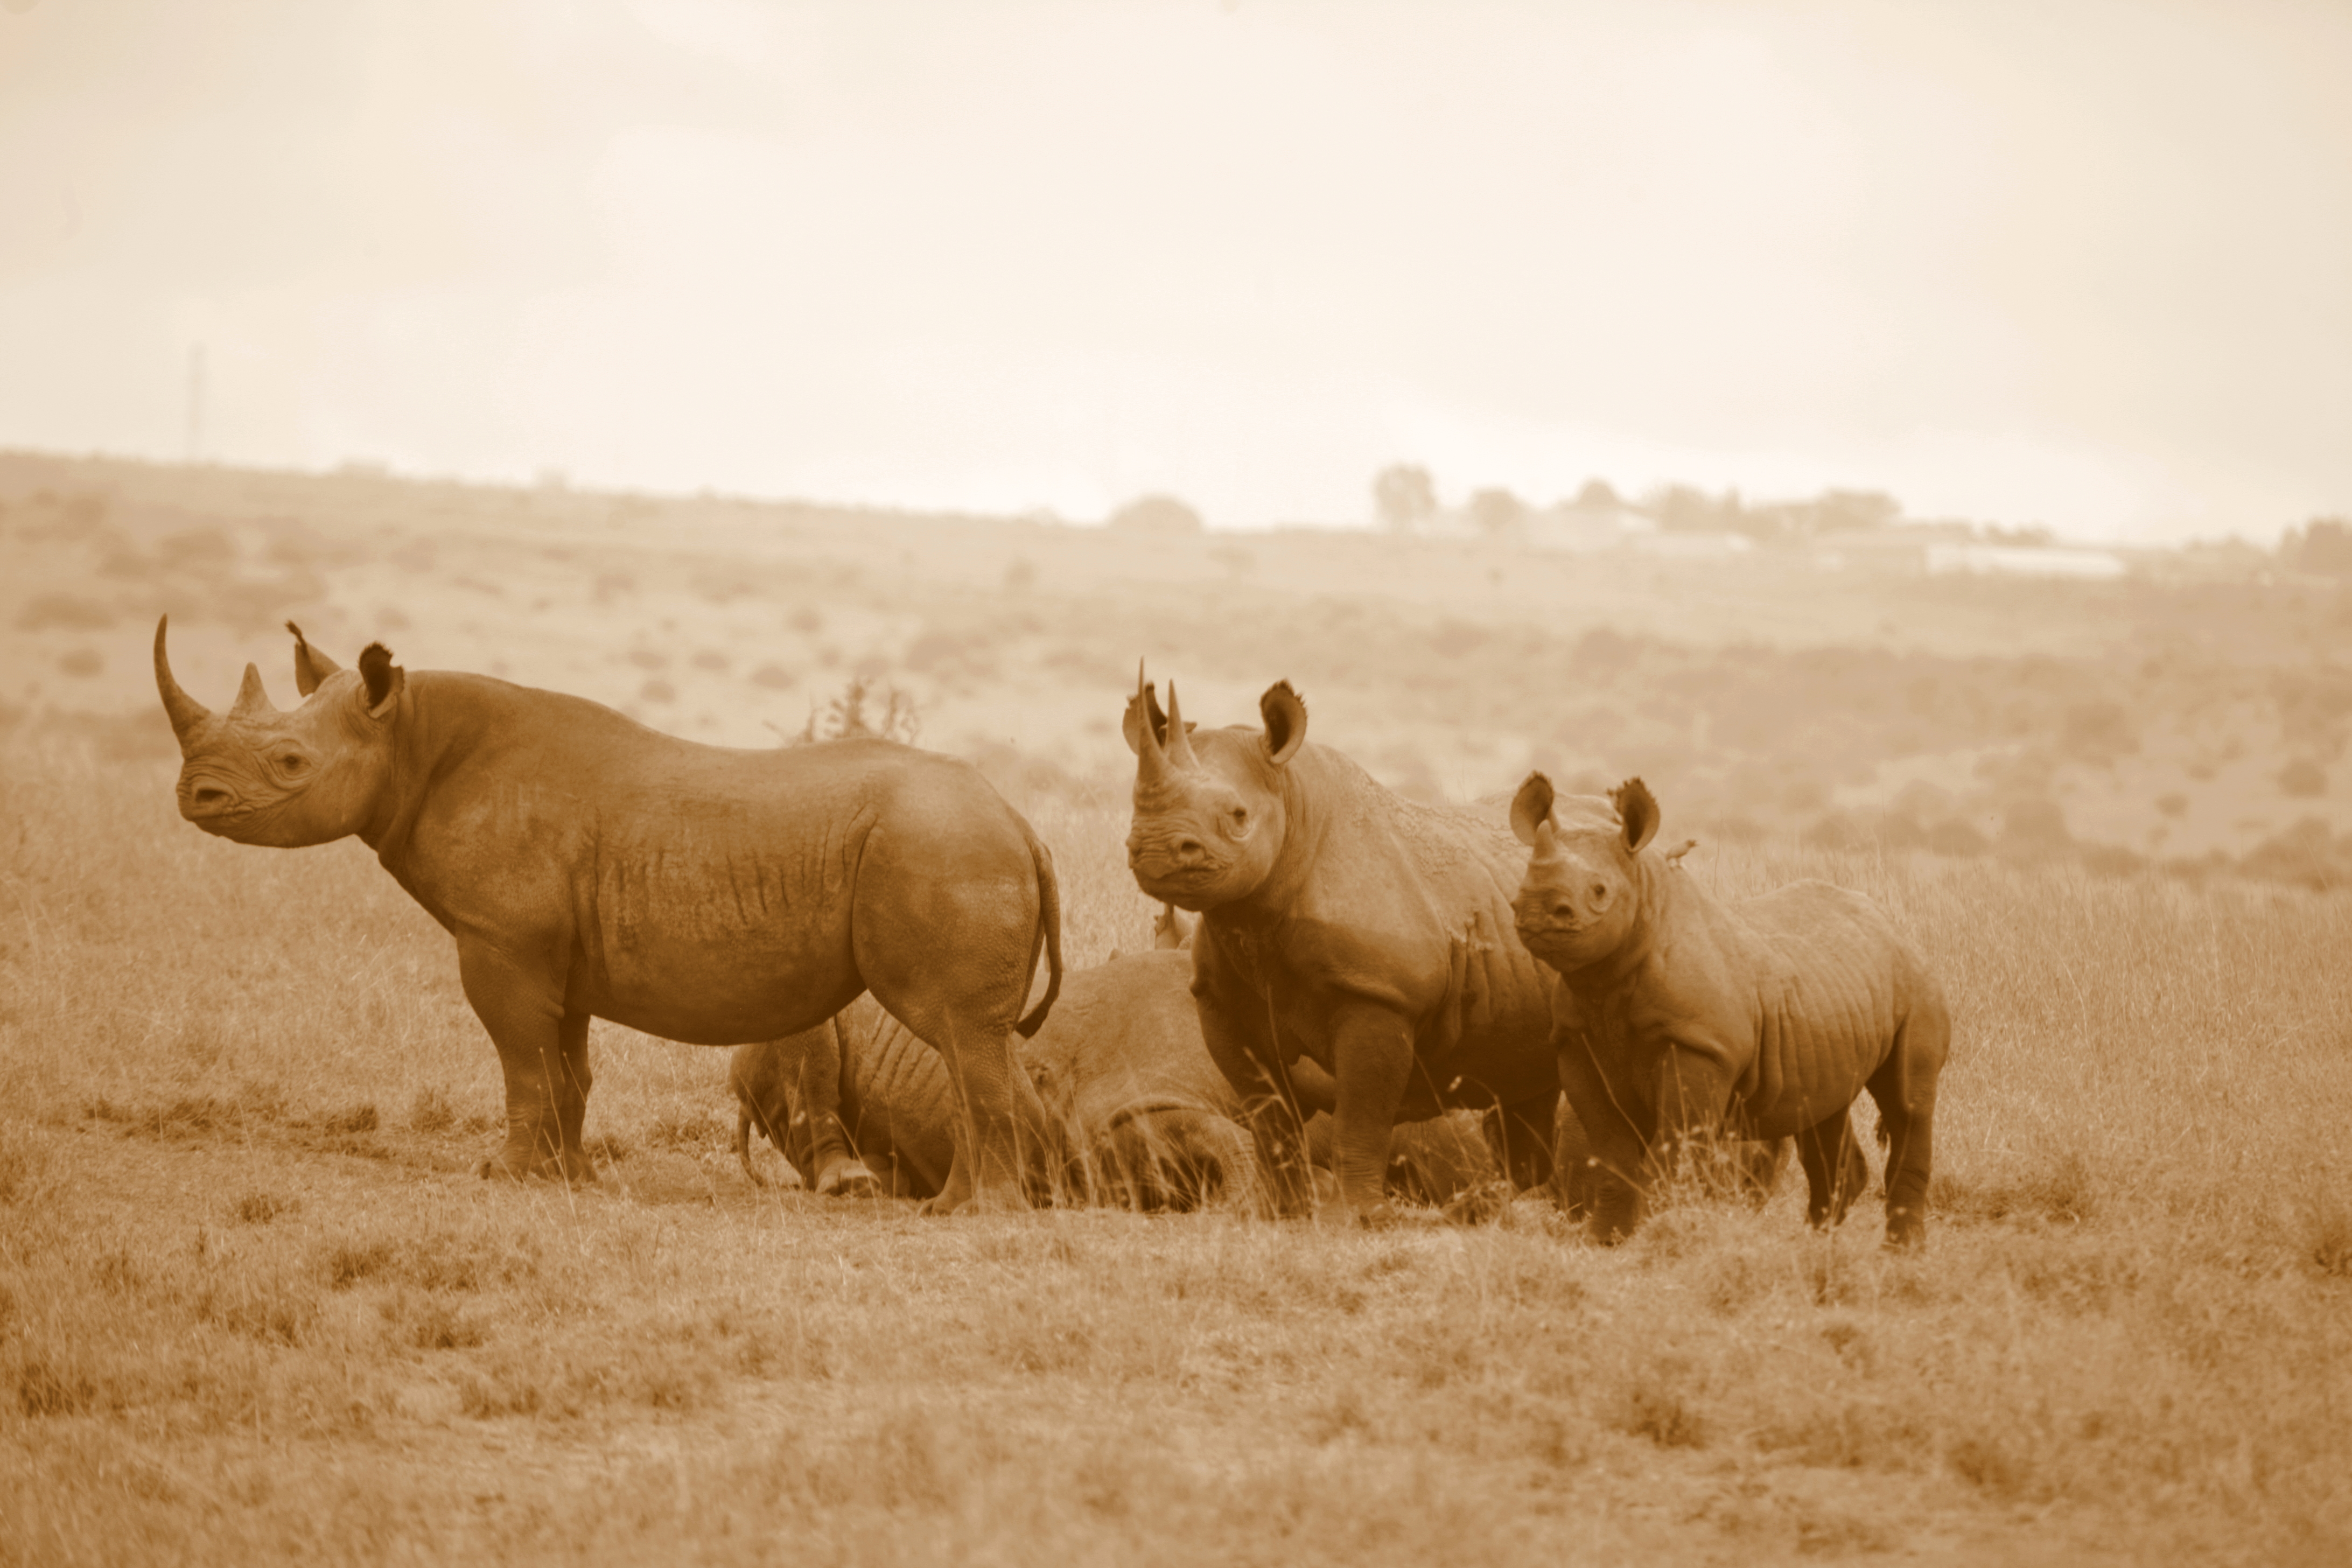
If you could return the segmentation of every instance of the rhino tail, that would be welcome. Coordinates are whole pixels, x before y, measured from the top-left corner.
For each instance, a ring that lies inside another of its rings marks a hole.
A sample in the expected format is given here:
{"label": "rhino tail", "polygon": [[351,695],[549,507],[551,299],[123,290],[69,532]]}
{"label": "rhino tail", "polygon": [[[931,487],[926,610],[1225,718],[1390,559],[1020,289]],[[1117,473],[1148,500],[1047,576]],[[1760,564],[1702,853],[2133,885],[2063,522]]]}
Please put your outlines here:
{"label": "rhino tail", "polygon": [[[1050,970],[1047,990],[1035,1007],[1015,1026],[1024,1038],[1034,1037],[1045,1022],[1060,991],[1063,975],[1058,883],[1050,850],[1024,822],[1040,891],[1042,937]],[[1034,939],[1030,971],[1034,974],[1037,948]]]}
{"label": "rhino tail", "polygon": [[753,1119],[752,1111],[748,1102],[739,1101],[739,1112],[734,1144],[735,1152],[746,1175],[754,1184],[763,1186],[767,1184],[765,1178],[758,1172],[751,1160],[750,1135]]}

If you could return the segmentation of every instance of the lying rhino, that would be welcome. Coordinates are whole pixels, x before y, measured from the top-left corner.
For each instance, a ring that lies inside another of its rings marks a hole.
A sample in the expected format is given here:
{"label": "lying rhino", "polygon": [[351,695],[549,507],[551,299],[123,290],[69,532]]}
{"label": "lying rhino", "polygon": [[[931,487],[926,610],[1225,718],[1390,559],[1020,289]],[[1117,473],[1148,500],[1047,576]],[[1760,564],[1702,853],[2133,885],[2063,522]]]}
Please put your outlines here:
{"label": "lying rhino", "polygon": [[[750,1135],[756,1127],[783,1153],[806,1188],[822,1195],[932,1198],[944,1187],[953,1163],[955,1111],[952,1087],[940,1055],[891,1019],[868,994],[829,1020],[788,1037],[737,1047],[730,1065],[730,1084],[740,1103],[734,1149],[748,1178],[766,1184],[751,1157]],[[1042,1136],[1029,1141],[1033,1153],[1044,1149]]]}
{"label": "lying rhino", "polygon": [[[507,1086],[508,1136],[483,1173],[593,1177],[581,1136],[591,1078],[586,1040],[592,1016],[691,1044],[727,1045],[781,1037],[822,1023],[866,990],[941,1047],[959,1100],[951,1164],[936,1207],[1024,1204],[1022,1129],[1043,1116],[1011,1041],[1044,1023],[1061,982],[1058,892],[1049,853],[1025,823],[969,764],[887,742],[856,741],[772,751],[726,751],[660,734],[592,701],[465,673],[403,671],[378,643],[345,671],[294,634],[298,710],[275,710],[250,664],[234,709],[215,716],[172,678],[161,621],[154,644],[155,679],[185,760],[177,788],[181,815],[207,832],[240,842],[293,848],[358,835],[404,889],[455,937],[463,988],[498,1049]],[[1041,946],[1052,971],[1044,1000],[1022,1016]]]}
{"label": "lying rhino", "polygon": [[1146,894],[1200,913],[1192,987],[1209,1055],[1243,1100],[1276,1212],[1303,1215],[1314,1206],[1295,1063],[1310,1060],[1333,1081],[1334,1158],[1345,1203],[1361,1219],[1387,1215],[1384,1177],[1395,1123],[1430,1119],[1453,1107],[1488,1110],[1508,1177],[1523,1189],[1549,1180],[1559,1088],[1549,1037],[1549,977],[1511,933],[1511,895],[1524,864],[1507,830],[1465,812],[1413,804],[1383,788],[1342,754],[1306,742],[1307,709],[1286,681],[1269,688],[1259,701],[1263,727],[1190,732],[1172,690],[1165,714],[1141,672],[1123,728],[1138,757],[1129,865]]}
{"label": "lying rhino", "polygon": [[1557,974],[1552,1005],[1560,1080],[1600,1163],[1590,1226],[1598,1239],[1622,1238],[1638,1226],[1646,1193],[1689,1143],[1727,1128],[1747,1138],[1795,1136],[1816,1226],[1838,1222],[1867,1179],[1847,1110],[1866,1087],[1889,1140],[1885,1206],[1889,1243],[1909,1246],[1923,1239],[1937,1080],[1948,1051],[1949,1019],[1941,990],[1875,904],[1821,881],[1802,881],[1727,906],[1649,847],[1661,820],[1657,803],[1640,779],[1628,780],[1609,797],[1557,797],[1548,777],[1531,773],[1513,800],[1513,828],[1533,852],[1515,903],[1517,931],[1528,948]]}
{"label": "lying rhino", "polygon": [[[1255,1194],[1255,1161],[1238,1099],[1205,1052],[1191,993],[1192,959],[1180,948],[1184,922],[1168,911],[1154,921],[1162,945],[1068,973],[1053,1016],[1022,1052],[1049,1116],[1052,1168],[1033,1173],[1071,1197],[1145,1209],[1187,1209],[1223,1198]],[[815,1192],[923,1196],[928,1171],[945,1162],[946,1075],[927,1046],[866,998],[829,1024],[785,1040],[739,1047],[730,1079],[739,1101],[737,1152],[751,1180],[762,1181],[748,1154],[751,1130],[766,1131]],[[1441,1205],[1494,1179],[1496,1170],[1475,1117],[1397,1127],[1389,1168],[1390,1190],[1412,1201]],[[1328,1116],[1318,1114],[1307,1125],[1310,1147],[1328,1163]],[[1310,1102],[1328,1105],[1328,1079],[1306,1090]]]}

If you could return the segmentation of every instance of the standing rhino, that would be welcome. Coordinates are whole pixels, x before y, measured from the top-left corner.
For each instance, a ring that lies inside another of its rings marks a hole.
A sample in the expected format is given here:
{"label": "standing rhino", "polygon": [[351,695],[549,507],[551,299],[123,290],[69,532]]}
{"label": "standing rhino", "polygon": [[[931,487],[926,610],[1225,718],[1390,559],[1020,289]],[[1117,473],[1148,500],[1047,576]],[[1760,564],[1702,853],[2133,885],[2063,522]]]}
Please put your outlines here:
{"label": "standing rhino", "polygon": [[1314,1201],[1302,1136],[1302,1098],[1292,1064],[1309,1059],[1333,1080],[1334,1162],[1347,1207],[1367,1222],[1388,1217],[1384,1184],[1392,1125],[1459,1106],[1486,1110],[1506,1173],[1522,1189],[1549,1179],[1559,1089],[1549,1040],[1549,978],[1511,932],[1511,899],[1523,862],[1507,830],[1465,812],[1412,803],[1381,787],[1347,757],[1306,741],[1307,708],[1286,680],[1267,689],[1259,704],[1264,727],[1191,732],[1172,690],[1166,713],[1141,673],[1123,726],[1139,763],[1129,848],[1130,868],[1146,894],[1200,913],[1192,989],[1209,1055],[1243,1100],[1276,1212],[1309,1214]]}
{"label": "standing rhino", "polygon": [[1795,1135],[1814,1225],[1835,1224],[1864,1186],[1867,1173],[1847,1120],[1850,1104],[1866,1087],[1889,1140],[1885,1207],[1889,1243],[1908,1246],[1923,1239],[1937,1080],[1948,1051],[1949,1018],[1940,989],[1875,904],[1821,881],[1802,881],[1727,906],[1648,847],[1661,821],[1658,805],[1641,779],[1627,780],[1609,797],[1558,797],[1545,774],[1530,773],[1512,803],[1513,828],[1533,852],[1515,902],[1517,930],[1528,948],[1558,974],[1552,1006],[1560,1079],[1600,1163],[1590,1225],[1596,1238],[1619,1239],[1638,1226],[1646,1193],[1689,1143],[1726,1127],[1752,1139]]}
{"label": "standing rhino", "polygon": [[[483,1172],[593,1179],[581,1132],[589,1088],[588,1025],[596,1016],[689,1044],[730,1045],[786,1036],[823,1022],[867,989],[941,1047],[959,1101],[952,1166],[935,1206],[1023,1205],[1021,1123],[1039,1114],[1011,1040],[1041,1026],[1061,982],[1058,894],[1050,855],[1025,822],[966,763],[884,742],[854,741],[777,751],[721,750],[658,733],[594,702],[462,672],[404,672],[379,643],[345,671],[294,634],[298,709],[275,710],[250,664],[233,710],[215,716],[184,692],[171,674],[160,620],[154,646],[155,679],[185,760],[177,788],[180,813],[205,831],[239,842],[294,848],[355,835],[456,941],[462,985],[499,1052],[507,1089],[507,1139]],[[1052,974],[1038,1007],[1021,1015],[1042,945]]]}

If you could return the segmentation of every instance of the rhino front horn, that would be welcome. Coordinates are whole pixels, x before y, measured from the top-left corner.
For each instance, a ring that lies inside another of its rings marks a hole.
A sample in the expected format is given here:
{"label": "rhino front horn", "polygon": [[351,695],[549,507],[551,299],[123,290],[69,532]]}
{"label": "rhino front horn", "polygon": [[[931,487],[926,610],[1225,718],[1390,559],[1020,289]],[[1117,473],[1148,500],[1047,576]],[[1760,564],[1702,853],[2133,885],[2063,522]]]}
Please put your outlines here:
{"label": "rhino front horn", "polygon": [[176,681],[169,666],[166,641],[168,619],[166,616],[159,619],[154,646],[154,668],[159,694],[177,738],[184,746],[194,731],[212,717],[210,710],[185,693]]}

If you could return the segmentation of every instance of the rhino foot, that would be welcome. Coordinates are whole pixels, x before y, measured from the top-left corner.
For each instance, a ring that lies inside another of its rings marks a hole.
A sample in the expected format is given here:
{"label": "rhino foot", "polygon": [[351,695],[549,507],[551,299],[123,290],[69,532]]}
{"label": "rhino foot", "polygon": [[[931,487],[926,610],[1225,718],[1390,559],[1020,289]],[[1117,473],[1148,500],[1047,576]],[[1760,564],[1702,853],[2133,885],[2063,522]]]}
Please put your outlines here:
{"label": "rhino foot", "polygon": [[860,1161],[850,1160],[837,1163],[820,1174],[815,1190],[820,1196],[856,1198],[869,1198],[882,1195],[883,1186],[877,1176]]}
{"label": "rhino foot", "polygon": [[593,1163],[583,1154],[572,1152],[560,1158],[550,1156],[518,1161],[509,1152],[503,1152],[483,1161],[477,1168],[477,1175],[483,1179],[501,1178],[519,1181],[538,1179],[559,1180],[570,1184],[584,1185],[596,1184],[599,1176]]}

